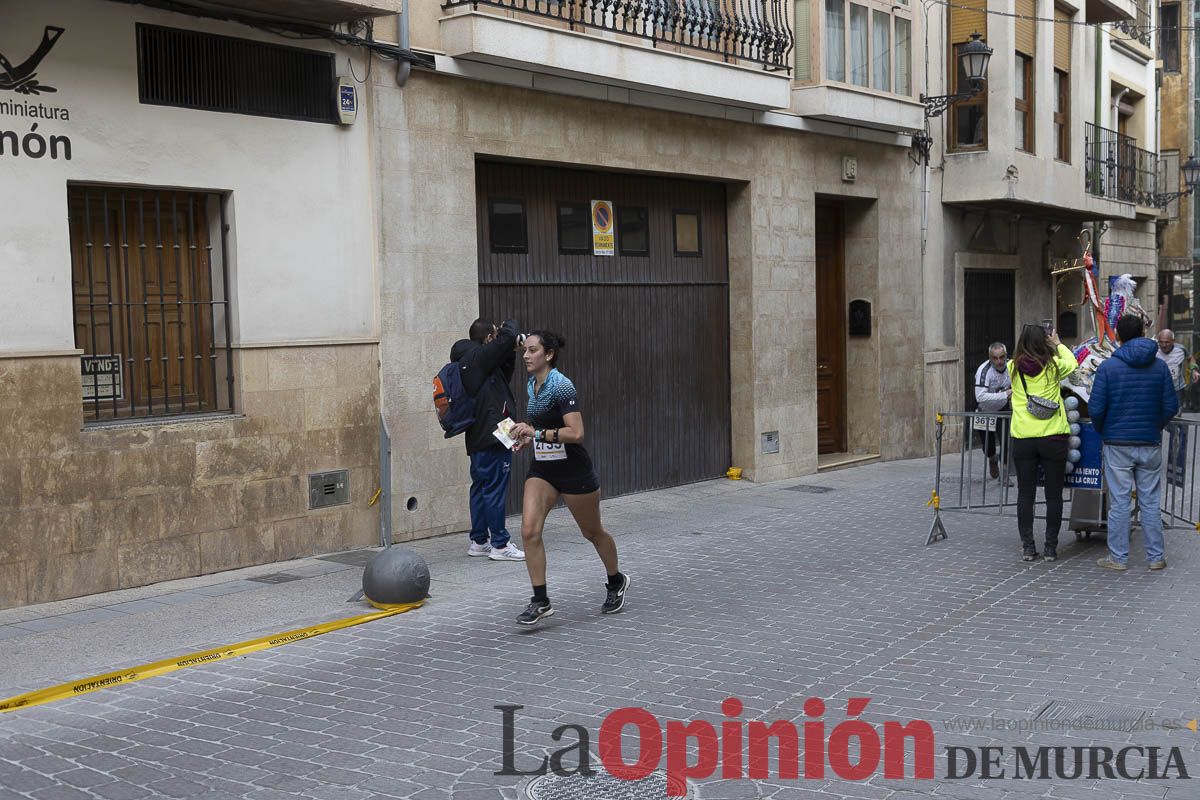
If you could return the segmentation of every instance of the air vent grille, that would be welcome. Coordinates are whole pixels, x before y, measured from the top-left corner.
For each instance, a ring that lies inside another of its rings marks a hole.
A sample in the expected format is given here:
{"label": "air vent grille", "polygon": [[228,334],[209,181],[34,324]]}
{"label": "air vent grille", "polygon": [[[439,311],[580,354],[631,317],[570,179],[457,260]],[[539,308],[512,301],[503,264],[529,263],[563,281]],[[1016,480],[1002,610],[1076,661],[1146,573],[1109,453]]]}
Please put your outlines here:
{"label": "air vent grille", "polygon": [[318,122],[336,123],[334,60],[331,53],[173,28],[139,24],[137,30],[139,99],[141,103]]}
{"label": "air vent grille", "polygon": [[347,469],[329,472],[312,474],[309,477],[309,510],[350,503],[349,475]]}

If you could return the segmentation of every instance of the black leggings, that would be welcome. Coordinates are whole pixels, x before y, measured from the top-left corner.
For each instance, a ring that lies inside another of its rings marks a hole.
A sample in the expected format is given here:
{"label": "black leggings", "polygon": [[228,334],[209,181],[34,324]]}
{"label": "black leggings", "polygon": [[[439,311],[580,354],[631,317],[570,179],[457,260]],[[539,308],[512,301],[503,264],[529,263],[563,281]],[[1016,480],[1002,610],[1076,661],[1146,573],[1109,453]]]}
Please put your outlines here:
{"label": "black leggings", "polygon": [[1012,438],[1012,457],[1016,468],[1018,487],[1018,531],[1024,549],[1035,549],[1033,531],[1034,513],[1039,465],[1044,469],[1044,492],[1046,503],[1046,519],[1045,548],[1056,549],[1062,520],[1063,490],[1068,450],[1068,437],[1063,435],[1033,438]]}

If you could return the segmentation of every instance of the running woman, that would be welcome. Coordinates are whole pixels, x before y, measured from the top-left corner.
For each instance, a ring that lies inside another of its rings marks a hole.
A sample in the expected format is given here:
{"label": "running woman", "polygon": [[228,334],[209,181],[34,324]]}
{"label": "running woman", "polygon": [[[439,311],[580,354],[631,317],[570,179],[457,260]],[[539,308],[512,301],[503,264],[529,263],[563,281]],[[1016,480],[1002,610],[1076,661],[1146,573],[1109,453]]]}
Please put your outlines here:
{"label": "running woman", "polygon": [[607,596],[600,613],[613,614],[622,610],[630,578],[619,571],[615,541],[602,525],[599,507],[600,485],[589,456],[581,443],[584,438],[584,423],[574,384],[555,367],[566,342],[561,336],[549,331],[537,331],[526,336],[523,359],[528,373],[526,423],[518,423],[512,433],[519,440],[514,450],[533,444],[534,458],[524,487],[522,533],[527,567],[533,590],[532,601],[516,621],[530,626],[554,613],[546,588],[546,558],[542,535],[546,517],[561,495],[585,538],[594,545],[607,573]]}

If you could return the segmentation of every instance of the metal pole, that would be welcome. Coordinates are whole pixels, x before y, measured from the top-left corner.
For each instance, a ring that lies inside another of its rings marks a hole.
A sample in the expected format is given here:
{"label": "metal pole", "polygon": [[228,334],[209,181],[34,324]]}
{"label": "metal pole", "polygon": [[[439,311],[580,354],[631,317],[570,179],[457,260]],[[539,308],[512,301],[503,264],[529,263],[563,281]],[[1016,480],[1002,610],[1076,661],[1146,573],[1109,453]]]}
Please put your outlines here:
{"label": "metal pole", "polygon": [[390,435],[385,421],[381,413],[380,418],[380,486],[381,490],[380,503],[380,545],[386,548],[393,544],[392,518],[391,461],[391,450]]}
{"label": "metal pole", "polygon": [[940,517],[940,487],[942,443],[944,428],[944,416],[939,412],[936,416],[937,429],[936,434],[935,475],[935,486],[929,503],[934,509],[934,519],[926,542],[927,546],[941,539],[949,538]]}

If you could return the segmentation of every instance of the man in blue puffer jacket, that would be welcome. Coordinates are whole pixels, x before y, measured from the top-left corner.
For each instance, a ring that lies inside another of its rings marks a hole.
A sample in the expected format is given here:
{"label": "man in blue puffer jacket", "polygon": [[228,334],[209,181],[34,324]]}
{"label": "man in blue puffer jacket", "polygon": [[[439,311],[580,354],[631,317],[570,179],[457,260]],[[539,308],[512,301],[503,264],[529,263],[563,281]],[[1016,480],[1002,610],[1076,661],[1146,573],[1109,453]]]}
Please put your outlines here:
{"label": "man in blue puffer jacket", "polygon": [[1131,492],[1136,487],[1146,553],[1151,571],[1166,568],[1162,519],[1159,508],[1162,467],[1161,439],[1163,429],[1180,409],[1169,369],[1157,356],[1156,342],[1144,337],[1144,323],[1138,316],[1126,315],[1119,319],[1116,330],[1121,346],[1097,370],[1088,408],[1093,426],[1102,436],[1105,478],[1109,494],[1108,533],[1109,555],[1097,561],[1099,566],[1122,571],[1128,568]]}

